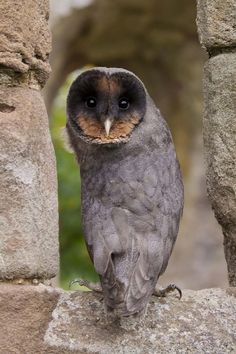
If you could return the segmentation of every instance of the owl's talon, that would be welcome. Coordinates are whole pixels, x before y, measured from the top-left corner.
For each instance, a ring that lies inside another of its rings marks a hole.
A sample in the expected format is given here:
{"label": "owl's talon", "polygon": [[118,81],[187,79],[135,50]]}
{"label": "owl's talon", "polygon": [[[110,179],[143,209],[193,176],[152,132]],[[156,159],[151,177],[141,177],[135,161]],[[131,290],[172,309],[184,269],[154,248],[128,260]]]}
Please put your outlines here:
{"label": "owl's talon", "polygon": [[177,290],[177,291],[179,295],[179,301],[182,297],[182,293],[181,289],[174,284],[171,284],[166,287],[167,288],[161,289],[155,288],[155,290],[153,294],[154,296],[161,297],[166,297],[168,293],[172,292],[176,290]]}
{"label": "owl's talon", "polygon": [[70,281],[69,286],[69,288],[73,287],[71,286],[77,283],[81,286],[87,286],[84,284],[84,280],[79,278],[75,278],[77,279],[72,279],[74,280]]}
{"label": "owl's talon", "polygon": [[92,291],[94,291],[100,293],[102,292],[102,288],[100,283],[96,283],[90,282],[86,280],[78,278],[77,278],[73,280],[72,280],[69,285],[69,287],[70,289],[72,285],[76,283],[77,283],[81,286],[83,286],[87,288]]}

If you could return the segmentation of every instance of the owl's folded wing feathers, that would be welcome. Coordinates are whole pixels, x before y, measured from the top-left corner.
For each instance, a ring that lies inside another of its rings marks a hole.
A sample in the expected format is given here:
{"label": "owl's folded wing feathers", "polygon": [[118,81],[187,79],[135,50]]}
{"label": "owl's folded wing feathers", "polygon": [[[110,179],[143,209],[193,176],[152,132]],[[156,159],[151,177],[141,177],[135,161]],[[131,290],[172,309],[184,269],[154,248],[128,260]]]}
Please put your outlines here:
{"label": "owl's folded wing feathers", "polygon": [[[174,152],[172,148],[164,154],[156,156],[155,152],[149,155],[142,156],[131,164],[127,160],[127,165],[116,174],[116,189],[107,184],[103,195],[99,196],[100,204],[99,213],[88,231],[88,243],[92,245],[94,266],[100,275],[106,301],[108,308],[120,310],[124,315],[139,312],[146,307],[149,298],[153,292],[158,278],[165,270],[176,238],[183,205],[183,190],[181,176]],[[135,172],[129,172],[135,165]],[[103,214],[103,220],[98,219]]]}

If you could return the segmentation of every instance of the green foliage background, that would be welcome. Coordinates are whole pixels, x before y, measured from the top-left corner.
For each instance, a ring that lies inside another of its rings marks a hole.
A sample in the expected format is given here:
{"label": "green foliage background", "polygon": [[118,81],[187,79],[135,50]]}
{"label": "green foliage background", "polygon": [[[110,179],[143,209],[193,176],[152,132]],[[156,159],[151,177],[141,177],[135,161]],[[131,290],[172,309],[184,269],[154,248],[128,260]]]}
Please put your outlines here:
{"label": "green foliage background", "polygon": [[94,281],[98,278],[88,255],[85,243],[83,237],[83,232],[81,222],[80,187],[80,180],[79,167],[76,161],[74,154],[67,151],[65,147],[65,143],[63,137],[63,129],[66,123],[66,98],[68,91],[70,85],[76,75],[72,74],[68,78],[61,90],[55,101],[50,120],[50,127],[57,160],[58,182],[59,206],[60,247],[60,286],[65,289],[69,289],[69,282],[76,278],[82,278]]}

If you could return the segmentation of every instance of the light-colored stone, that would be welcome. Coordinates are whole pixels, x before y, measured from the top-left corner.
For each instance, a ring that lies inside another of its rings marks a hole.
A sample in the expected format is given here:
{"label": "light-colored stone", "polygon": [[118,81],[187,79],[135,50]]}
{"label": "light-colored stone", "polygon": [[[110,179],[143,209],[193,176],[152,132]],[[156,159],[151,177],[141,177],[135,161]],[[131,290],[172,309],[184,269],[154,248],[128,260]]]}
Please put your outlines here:
{"label": "light-colored stone", "polygon": [[87,353],[108,354],[112,353],[121,354],[131,354],[181,353],[202,354],[208,353],[215,354],[236,353],[236,292],[233,287],[227,290],[217,289],[210,289],[198,291],[183,290],[183,300],[178,300],[174,294],[164,298],[153,298],[148,308],[146,316],[143,320],[137,319],[108,320],[104,312],[101,296],[92,293],[68,292],[42,285],[35,286],[0,284],[0,316],[1,320],[0,343],[0,354],[12,353],[57,354],[78,354]]}
{"label": "light-colored stone", "polygon": [[64,349],[88,353],[110,354],[112,352],[117,354],[144,353],[198,353],[228,353],[236,351],[236,298],[227,294],[225,290],[215,289],[210,289],[199,291],[184,291],[181,302],[173,295],[161,299],[153,298],[148,308],[146,316],[143,320],[137,319],[123,319],[119,321],[107,320],[102,306],[101,296],[88,293],[62,293],[52,315],[52,320],[49,325],[44,337],[45,342],[53,348],[57,347],[59,352]]}
{"label": "light-colored stone", "polygon": [[231,285],[236,287],[236,118],[236,55],[232,53],[218,55],[210,59],[206,64],[205,69],[205,80],[204,84],[205,100],[204,133],[205,152],[207,164],[207,181],[208,191],[215,214],[223,229],[226,260],[228,265],[229,279]]}
{"label": "light-colored stone", "polygon": [[44,85],[48,77],[50,71],[49,58],[49,54],[51,47],[51,39],[48,27],[49,7],[48,0],[24,0],[18,1],[12,0],[0,1],[0,64],[19,73],[26,74],[26,73],[30,76],[34,76],[41,86]]}
{"label": "light-colored stone", "polygon": [[210,52],[214,53],[214,49],[221,49],[225,47],[236,47],[236,4],[235,0],[197,0],[198,10],[197,21],[200,40],[201,44]]}
{"label": "light-colored stone", "polygon": [[53,147],[51,142],[46,111],[42,97],[40,92],[28,88],[0,86],[0,209],[0,278],[50,278],[56,275],[58,268],[58,224],[56,167]]}

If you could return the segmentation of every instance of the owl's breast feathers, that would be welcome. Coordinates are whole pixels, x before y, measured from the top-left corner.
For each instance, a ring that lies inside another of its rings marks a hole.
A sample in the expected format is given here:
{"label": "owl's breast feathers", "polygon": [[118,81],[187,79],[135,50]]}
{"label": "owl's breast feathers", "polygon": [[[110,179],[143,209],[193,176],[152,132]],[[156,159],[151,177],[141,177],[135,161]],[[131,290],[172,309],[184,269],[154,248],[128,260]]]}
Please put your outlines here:
{"label": "owl's breast feathers", "polygon": [[82,190],[82,213],[87,245],[92,256],[95,268],[100,276],[107,308],[111,310],[115,310],[122,315],[127,315],[142,312],[145,308],[157,282],[158,278],[165,270],[176,239],[183,206],[183,188],[181,174],[171,139],[168,132],[163,137],[163,141],[159,146],[152,143],[141,147],[140,152],[129,150],[128,144],[123,148],[128,154],[117,152],[107,149],[103,154],[89,157],[94,163],[81,164]]}

